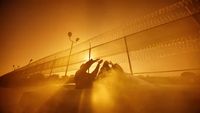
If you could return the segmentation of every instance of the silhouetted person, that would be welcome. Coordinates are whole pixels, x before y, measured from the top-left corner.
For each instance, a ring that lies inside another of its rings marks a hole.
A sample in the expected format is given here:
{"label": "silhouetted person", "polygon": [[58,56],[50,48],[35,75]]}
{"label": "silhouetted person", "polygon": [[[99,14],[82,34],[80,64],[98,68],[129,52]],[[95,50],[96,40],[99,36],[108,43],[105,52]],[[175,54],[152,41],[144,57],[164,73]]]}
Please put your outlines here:
{"label": "silhouetted person", "polygon": [[117,64],[112,64],[112,69],[113,69],[119,73],[124,73],[124,71],[122,67],[118,64],[116,63]]}
{"label": "silhouetted person", "polygon": [[105,61],[101,69],[108,71],[111,69],[110,65],[108,64],[111,64],[107,61]]}
{"label": "silhouetted person", "polygon": [[108,71],[111,70],[111,67],[109,62],[107,61],[105,61],[102,66],[99,72],[98,77],[98,78],[102,78],[106,77]]}
{"label": "silhouetted person", "polygon": [[92,73],[88,73],[87,71],[91,66],[92,64],[99,60],[100,59],[94,60],[92,59],[90,60],[84,64],[81,65],[80,69],[76,72],[74,80],[75,80],[76,86],[77,89],[90,88],[92,87],[93,82],[95,79],[97,75],[100,65],[102,61],[102,60],[99,61],[96,67]]}

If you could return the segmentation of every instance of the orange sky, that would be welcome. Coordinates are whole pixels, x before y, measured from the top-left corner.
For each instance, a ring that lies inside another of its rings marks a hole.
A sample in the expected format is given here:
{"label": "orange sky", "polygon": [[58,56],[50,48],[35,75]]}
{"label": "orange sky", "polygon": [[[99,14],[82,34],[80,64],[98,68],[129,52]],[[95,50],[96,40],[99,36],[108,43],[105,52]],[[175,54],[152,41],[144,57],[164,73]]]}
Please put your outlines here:
{"label": "orange sky", "polygon": [[134,18],[139,16],[144,15],[164,6],[171,4],[178,0],[53,0],[1,0],[0,3],[0,65],[0,75],[1,75],[12,70],[12,65],[18,65],[23,66],[27,64],[31,58],[32,59],[36,60],[51,54],[69,47],[69,42],[66,34],[68,31],[72,31],[75,37],[80,37],[81,41],[83,41],[106,31],[110,29],[114,28]]}

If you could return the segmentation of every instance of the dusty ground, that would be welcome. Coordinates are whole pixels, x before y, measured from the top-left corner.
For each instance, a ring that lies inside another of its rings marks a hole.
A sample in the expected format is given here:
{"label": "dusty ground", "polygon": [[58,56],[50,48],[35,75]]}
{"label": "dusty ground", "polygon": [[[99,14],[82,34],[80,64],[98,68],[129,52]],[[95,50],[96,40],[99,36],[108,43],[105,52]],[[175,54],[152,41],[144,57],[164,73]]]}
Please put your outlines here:
{"label": "dusty ground", "polygon": [[19,88],[0,88],[0,113],[91,113],[89,112],[96,113],[200,113],[200,94],[199,85],[173,84],[153,84],[146,82],[142,80],[131,80],[115,78],[111,78],[100,80],[95,82],[93,89],[87,89],[81,90],[75,89],[73,85],[53,84],[39,87]]}

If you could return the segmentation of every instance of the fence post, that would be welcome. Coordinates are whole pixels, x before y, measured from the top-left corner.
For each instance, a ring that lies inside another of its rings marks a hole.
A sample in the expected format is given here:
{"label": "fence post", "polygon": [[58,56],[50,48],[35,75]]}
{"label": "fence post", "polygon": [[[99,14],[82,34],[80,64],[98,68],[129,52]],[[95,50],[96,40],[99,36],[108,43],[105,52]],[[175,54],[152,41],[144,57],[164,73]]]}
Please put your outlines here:
{"label": "fence post", "polygon": [[130,58],[128,47],[126,37],[122,38],[124,39],[126,50],[127,55],[129,64],[129,68],[130,68],[131,75],[133,75],[133,72]]}
{"label": "fence post", "polygon": [[[89,41],[89,61],[91,58],[91,41]],[[89,72],[90,69],[89,68],[91,67],[88,68],[88,74],[90,71]]]}
{"label": "fence post", "polygon": [[91,58],[91,41],[89,41],[89,61]]}
{"label": "fence post", "polygon": [[49,76],[51,76],[53,71],[56,60],[56,56],[54,60],[53,59],[53,64],[52,64]]}

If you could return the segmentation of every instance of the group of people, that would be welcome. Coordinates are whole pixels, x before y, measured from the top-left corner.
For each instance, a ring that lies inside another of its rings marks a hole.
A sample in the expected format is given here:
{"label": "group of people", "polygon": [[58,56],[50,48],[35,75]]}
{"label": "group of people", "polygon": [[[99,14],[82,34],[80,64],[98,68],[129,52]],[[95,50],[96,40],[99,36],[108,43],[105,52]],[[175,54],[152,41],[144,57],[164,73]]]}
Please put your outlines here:
{"label": "group of people", "polygon": [[[92,59],[88,61],[80,66],[80,68],[76,73],[74,79],[74,80],[76,84],[76,88],[78,89],[91,88],[93,84],[94,81],[98,79],[102,79],[102,78],[106,77],[107,74],[106,73],[113,69],[120,73],[124,73],[124,72],[120,65],[118,64],[113,64],[112,62],[104,61],[104,64],[103,61],[103,60],[98,59],[94,60]],[[97,64],[95,68],[92,72],[89,72],[89,68],[96,62],[97,62]],[[104,65],[100,66],[101,64],[102,62],[103,64]]]}

